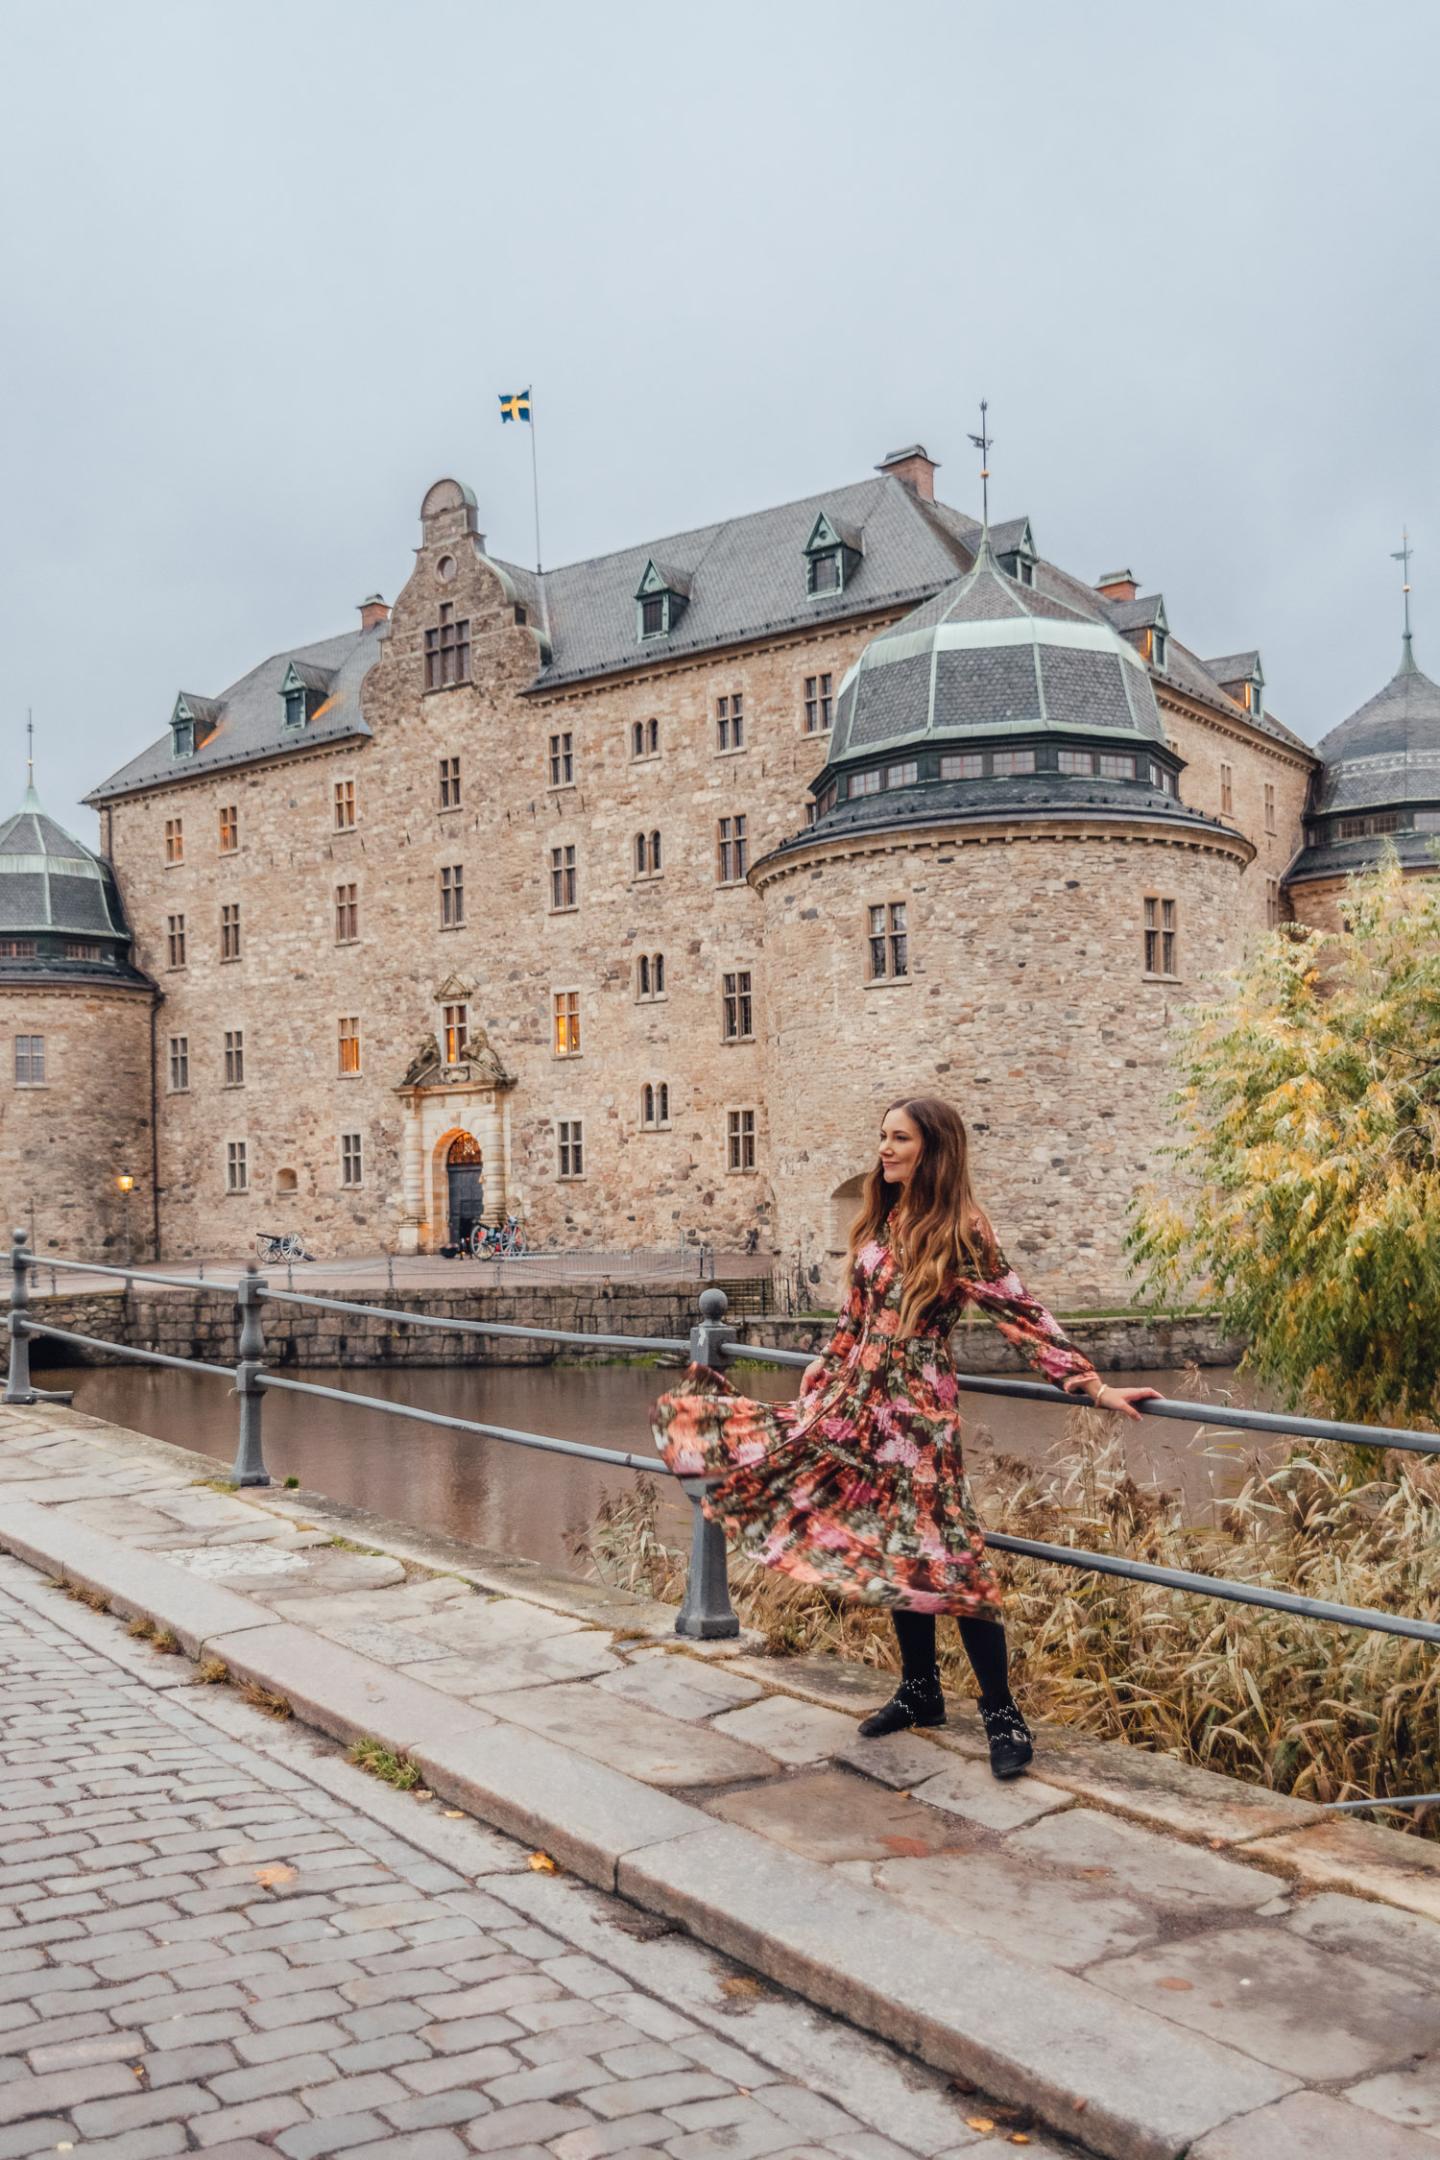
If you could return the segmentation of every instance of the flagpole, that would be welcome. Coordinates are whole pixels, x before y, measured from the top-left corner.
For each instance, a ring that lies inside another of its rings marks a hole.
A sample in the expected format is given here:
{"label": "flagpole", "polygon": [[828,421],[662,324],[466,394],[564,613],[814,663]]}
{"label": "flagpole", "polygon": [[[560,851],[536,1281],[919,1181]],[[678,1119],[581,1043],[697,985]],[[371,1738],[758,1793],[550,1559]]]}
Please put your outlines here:
{"label": "flagpole", "polygon": [[530,400],[530,411],[529,422],[531,430],[532,460],[532,479],[535,537],[536,567],[538,577],[542,573],[539,502],[538,491],[538,464],[533,394],[527,393]]}

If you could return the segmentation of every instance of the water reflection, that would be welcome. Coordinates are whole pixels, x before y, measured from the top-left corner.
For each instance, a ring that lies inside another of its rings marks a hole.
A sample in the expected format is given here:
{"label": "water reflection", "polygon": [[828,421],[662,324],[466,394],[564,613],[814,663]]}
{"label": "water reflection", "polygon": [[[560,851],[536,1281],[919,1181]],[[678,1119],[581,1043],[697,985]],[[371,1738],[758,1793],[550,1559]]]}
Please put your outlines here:
{"label": "water reflection", "polygon": [[[569,1565],[568,1536],[584,1530],[604,1494],[630,1489],[635,1474],[386,1416],[379,1411],[275,1392],[265,1402],[265,1453],[273,1477],[295,1474],[304,1486],[354,1505],[554,1567]],[[646,1454],[649,1448],[647,1406],[675,1375],[645,1367],[357,1368],[306,1370],[295,1378],[470,1418]],[[78,1409],[229,1462],[234,1458],[236,1405],[223,1378],[127,1366],[36,1373],[40,1385],[72,1387]],[[1180,1489],[1197,1520],[1239,1487],[1262,1445],[1257,1439],[1197,1442],[1194,1426],[1156,1421],[1122,1429],[1128,1460],[1136,1478]],[[1061,1440],[1064,1411],[1006,1398],[968,1397],[969,1461],[974,1472],[995,1452],[1037,1463]],[[798,1374],[747,1367],[738,1384],[767,1401],[794,1397]],[[1112,1384],[1149,1384],[1168,1394],[1195,1399],[1194,1373],[1107,1374]],[[1222,1418],[1224,1401],[1251,1401],[1228,1369],[1214,1369],[1200,1382]],[[689,1514],[679,1494],[665,1504],[674,1534],[682,1537]]]}

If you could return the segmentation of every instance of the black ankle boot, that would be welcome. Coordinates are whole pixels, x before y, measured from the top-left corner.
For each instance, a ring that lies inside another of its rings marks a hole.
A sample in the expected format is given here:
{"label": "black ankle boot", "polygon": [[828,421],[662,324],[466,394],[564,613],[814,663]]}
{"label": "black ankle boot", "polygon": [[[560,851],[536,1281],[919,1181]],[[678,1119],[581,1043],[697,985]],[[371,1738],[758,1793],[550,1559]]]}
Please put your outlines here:
{"label": "black ankle boot", "polygon": [[1011,1698],[989,1710],[982,1705],[980,1712],[988,1740],[992,1772],[997,1779],[1010,1779],[1021,1775],[1033,1759],[1034,1752],[1033,1737],[1018,1707]]}
{"label": "black ankle boot", "polygon": [[878,1737],[913,1727],[933,1727],[946,1723],[946,1713],[938,1669],[933,1668],[928,1675],[904,1679],[890,1700],[859,1725],[859,1736],[866,1738]]}

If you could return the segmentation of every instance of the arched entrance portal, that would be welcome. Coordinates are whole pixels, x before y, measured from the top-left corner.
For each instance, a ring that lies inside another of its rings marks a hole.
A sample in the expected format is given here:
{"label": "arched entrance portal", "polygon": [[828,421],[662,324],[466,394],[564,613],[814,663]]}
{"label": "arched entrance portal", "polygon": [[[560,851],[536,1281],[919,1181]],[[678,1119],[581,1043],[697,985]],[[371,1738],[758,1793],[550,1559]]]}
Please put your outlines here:
{"label": "arched entrance portal", "polygon": [[446,1154],[446,1171],[448,1191],[448,1242],[454,1246],[463,1243],[483,1220],[484,1204],[483,1152],[478,1141],[468,1133],[460,1133],[451,1143]]}

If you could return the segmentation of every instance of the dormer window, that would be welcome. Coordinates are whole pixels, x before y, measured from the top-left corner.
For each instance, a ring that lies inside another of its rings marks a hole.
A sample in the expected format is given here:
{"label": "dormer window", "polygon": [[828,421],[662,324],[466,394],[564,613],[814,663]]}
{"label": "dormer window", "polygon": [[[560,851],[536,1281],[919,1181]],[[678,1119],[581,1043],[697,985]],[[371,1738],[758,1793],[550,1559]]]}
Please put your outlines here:
{"label": "dormer window", "polygon": [[1252,717],[1258,720],[1263,715],[1263,680],[1256,674],[1244,687],[1243,704]]}
{"label": "dormer window", "polygon": [[1028,517],[1009,524],[993,535],[997,559],[1002,569],[1017,582],[1027,587],[1034,587],[1037,552]]}
{"label": "dormer window", "polygon": [[193,756],[195,748],[195,728],[193,718],[177,719],[172,722],[172,747],[174,756],[180,758]]}
{"label": "dormer window", "polygon": [[1157,624],[1151,629],[1149,659],[1157,669],[1164,670],[1167,664],[1168,646],[1168,634],[1165,628]]}
{"label": "dormer window", "polygon": [[647,562],[635,595],[637,614],[637,637],[642,643],[670,635],[677,625],[689,600],[690,580],[682,573],[658,563],[653,558]]}
{"label": "dormer window", "polygon": [[805,547],[807,595],[822,598],[842,592],[863,559],[863,540],[860,532],[823,512],[815,520]]}
{"label": "dormer window", "polygon": [[191,757],[207,740],[217,724],[220,716],[220,708],[217,702],[182,693],[177,699],[171,718],[172,756],[178,759]]}
{"label": "dormer window", "polygon": [[329,696],[332,678],[330,673],[290,661],[280,687],[284,710],[284,724],[287,731],[303,729],[326,702]]}

